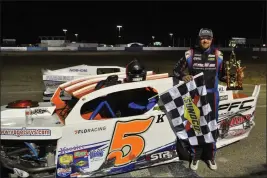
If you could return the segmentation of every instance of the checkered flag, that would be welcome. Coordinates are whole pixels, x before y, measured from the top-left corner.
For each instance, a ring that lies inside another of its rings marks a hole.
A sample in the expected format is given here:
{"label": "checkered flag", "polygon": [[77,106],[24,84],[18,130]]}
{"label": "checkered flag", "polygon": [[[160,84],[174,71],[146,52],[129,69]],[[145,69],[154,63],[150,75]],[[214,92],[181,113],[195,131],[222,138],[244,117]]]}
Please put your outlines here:
{"label": "checkered flag", "polygon": [[211,109],[210,105],[207,100],[207,93],[205,84],[204,79],[204,74],[200,73],[192,78],[194,79],[187,83],[182,82],[176,85],[167,91],[159,95],[160,97],[160,105],[162,105],[170,122],[170,123],[179,139],[189,142],[192,146],[215,142],[217,135],[217,123],[216,118],[211,117]]}

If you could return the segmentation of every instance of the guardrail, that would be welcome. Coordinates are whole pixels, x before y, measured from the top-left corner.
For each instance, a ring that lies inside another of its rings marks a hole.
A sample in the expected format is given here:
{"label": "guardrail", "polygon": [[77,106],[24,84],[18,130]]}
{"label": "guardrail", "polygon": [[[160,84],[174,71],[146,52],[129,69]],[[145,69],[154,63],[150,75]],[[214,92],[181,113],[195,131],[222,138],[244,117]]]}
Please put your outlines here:
{"label": "guardrail", "polygon": [[[191,47],[1,47],[1,51],[5,52],[6,51],[30,51],[34,52],[41,51],[89,51],[93,52],[102,51],[132,51],[136,52],[147,51],[184,51],[189,49]],[[267,52],[267,48],[252,48],[252,52],[253,51]],[[231,51],[231,48],[219,48],[220,50],[225,51]],[[239,49],[236,50],[246,50],[241,48]]]}

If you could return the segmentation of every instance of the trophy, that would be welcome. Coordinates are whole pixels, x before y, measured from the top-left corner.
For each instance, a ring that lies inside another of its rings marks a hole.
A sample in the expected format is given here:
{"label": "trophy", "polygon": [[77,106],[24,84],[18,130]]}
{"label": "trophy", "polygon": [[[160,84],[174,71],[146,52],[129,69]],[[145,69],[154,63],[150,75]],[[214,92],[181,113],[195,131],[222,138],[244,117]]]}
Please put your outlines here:
{"label": "trophy", "polygon": [[232,47],[232,50],[229,61],[226,61],[226,65],[225,69],[226,73],[226,80],[227,86],[226,90],[243,90],[242,83],[243,83],[242,78],[243,80],[242,75],[243,71],[245,68],[246,67],[241,67],[241,60],[236,60],[236,56],[234,50],[234,49],[236,46],[236,44],[234,40],[231,40],[229,46]]}

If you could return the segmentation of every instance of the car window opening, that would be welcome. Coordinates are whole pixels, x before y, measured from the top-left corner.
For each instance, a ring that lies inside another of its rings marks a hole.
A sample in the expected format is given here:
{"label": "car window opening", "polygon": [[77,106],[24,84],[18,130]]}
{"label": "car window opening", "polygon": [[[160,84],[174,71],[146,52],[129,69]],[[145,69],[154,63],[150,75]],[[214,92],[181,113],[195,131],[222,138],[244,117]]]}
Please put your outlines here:
{"label": "car window opening", "polygon": [[104,119],[120,117],[126,117],[144,114],[151,109],[157,104],[158,100],[158,96],[155,96],[159,93],[153,88],[149,87],[140,88],[112,93],[92,100],[88,102],[83,105],[80,112],[82,117],[87,120],[91,120]]}

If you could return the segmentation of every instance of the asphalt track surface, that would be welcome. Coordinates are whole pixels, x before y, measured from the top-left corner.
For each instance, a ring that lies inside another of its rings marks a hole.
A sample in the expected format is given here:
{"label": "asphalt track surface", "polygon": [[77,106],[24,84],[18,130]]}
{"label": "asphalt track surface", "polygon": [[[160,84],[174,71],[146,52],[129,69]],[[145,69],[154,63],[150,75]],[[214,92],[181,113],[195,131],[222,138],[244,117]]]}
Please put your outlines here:
{"label": "asphalt track surface", "polygon": [[[175,62],[184,54],[181,52],[148,52],[144,53],[120,52],[88,53],[84,52],[81,53],[67,52],[62,53],[58,52],[39,52],[35,53],[1,53],[1,106],[9,102],[20,99],[29,99],[38,101],[42,101],[42,96],[43,88],[41,68],[52,69],[57,69],[70,66],[83,64],[92,65],[113,65],[124,66],[135,57],[139,59],[148,69],[152,69],[160,73],[165,72],[172,73],[172,69]],[[196,173],[202,177],[235,177],[258,176],[267,176],[266,155],[266,61],[267,59],[266,54],[261,53],[257,54],[261,59],[251,61],[251,54],[236,53],[241,56],[243,64],[247,66],[245,77],[248,78],[244,81],[249,85],[244,85],[244,89],[243,93],[251,95],[254,88],[254,83],[261,83],[262,84],[256,111],[256,124],[249,137],[241,141],[222,148],[217,151],[217,157],[218,171],[211,171],[205,164],[201,162]],[[188,162],[183,162],[179,163],[174,163],[137,171],[116,176],[117,177],[124,177],[128,176],[135,177],[193,177],[196,175],[188,169]],[[225,57],[228,54],[224,53]]]}

